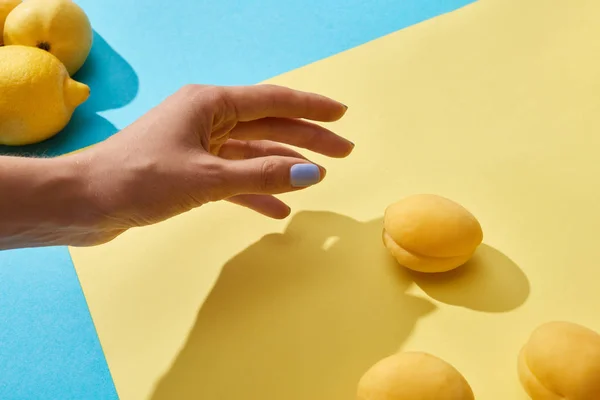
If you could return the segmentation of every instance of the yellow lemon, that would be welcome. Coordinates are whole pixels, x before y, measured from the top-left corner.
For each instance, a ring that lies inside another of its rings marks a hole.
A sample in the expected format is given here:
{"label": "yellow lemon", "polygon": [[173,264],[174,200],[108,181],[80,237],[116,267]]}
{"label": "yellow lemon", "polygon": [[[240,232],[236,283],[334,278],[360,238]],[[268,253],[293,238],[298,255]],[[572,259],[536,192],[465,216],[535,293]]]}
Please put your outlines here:
{"label": "yellow lemon", "polygon": [[6,19],[4,30],[4,44],[9,45],[22,45],[36,47],[49,51],[63,63],[72,77],[85,62],[91,50],[93,38],[93,31],[89,20],[83,9],[71,0],[26,0],[13,9]]}
{"label": "yellow lemon", "polygon": [[6,18],[11,11],[22,1],[20,0],[0,0],[0,46],[4,45],[3,44],[3,34],[4,26]]}
{"label": "yellow lemon", "polygon": [[35,143],[48,139],[62,130],[70,120],[76,107],[86,101],[90,94],[89,86],[71,79],[65,67],[56,57],[45,51],[33,47],[23,46],[5,46],[0,48],[0,144],[9,145],[23,145]]}

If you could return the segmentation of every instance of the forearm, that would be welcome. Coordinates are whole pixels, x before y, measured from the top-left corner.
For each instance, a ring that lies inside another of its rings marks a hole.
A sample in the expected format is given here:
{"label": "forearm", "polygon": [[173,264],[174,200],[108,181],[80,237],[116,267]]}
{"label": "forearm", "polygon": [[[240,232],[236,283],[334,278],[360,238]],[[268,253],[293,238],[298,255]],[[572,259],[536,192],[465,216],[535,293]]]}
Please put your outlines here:
{"label": "forearm", "polygon": [[84,172],[73,160],[65,158],[44,159],[40,158],[0,157],[0,250],[28,247],[35,247],[66,244],[61,231],[71,229],[81,223],[85,217],[86,187]]}

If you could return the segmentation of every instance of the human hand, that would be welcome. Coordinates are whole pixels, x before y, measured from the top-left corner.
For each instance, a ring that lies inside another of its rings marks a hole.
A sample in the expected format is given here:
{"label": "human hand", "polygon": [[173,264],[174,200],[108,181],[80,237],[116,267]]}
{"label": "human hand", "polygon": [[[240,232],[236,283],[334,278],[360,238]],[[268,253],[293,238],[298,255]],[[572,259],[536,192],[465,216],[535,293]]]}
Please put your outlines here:
{"label": "human hand", "polygon": [[325,175],[325,169],[312,163],[302,155],[284,144],[306,149],[331,157],[346,157],[352,152],[353,144],[330,131],[307,120],[330,122],[338,120],[345,114],[347,106],[322,96],[271,85],[239,87],[218,87],[191,85],[183,88],[131,125],[102,143],[67,157],[85,172],[87,190],[93,200],[93,210],[68,241],[71,245],[88,245],[107,242],[128,229],[159,222],[210,202],[225,200],[247,207],[272,218],[284,218],[290,214],[290,207],[272,195],[303,189],[321,181]]}

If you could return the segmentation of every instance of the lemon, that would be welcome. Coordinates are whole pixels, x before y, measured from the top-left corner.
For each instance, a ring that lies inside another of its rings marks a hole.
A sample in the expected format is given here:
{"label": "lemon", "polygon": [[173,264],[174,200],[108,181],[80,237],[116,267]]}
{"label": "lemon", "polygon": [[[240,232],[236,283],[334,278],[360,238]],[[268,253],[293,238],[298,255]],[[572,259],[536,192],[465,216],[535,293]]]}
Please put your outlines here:
{"label": "lemon", "polygon": [[5,46],[0,48],[0,144],[9,145],[23,145],[35,143],[45,140],[57,134],[68,124],[76,107],[86,101],[91,93],[88,86],[71,79],[65,67],[56,57],[45,51],[34,47],[22,46]]}
{"label": "lemon", "polygon": [[4,44],[9,45],[22,45],[36,47],[49,51],[63,63],[72,77],[85,62],[91,50],[93,38],[93,31],[89,20],[83,9],[71,0],[26,0],[14,8],[6,19],[4,30]]}
{"label": "lemon", "polygon": [[0,46],[4,45],[3,44],[3,31],[6,18],[11,11],[22,1],[20,0],[0,0]]}

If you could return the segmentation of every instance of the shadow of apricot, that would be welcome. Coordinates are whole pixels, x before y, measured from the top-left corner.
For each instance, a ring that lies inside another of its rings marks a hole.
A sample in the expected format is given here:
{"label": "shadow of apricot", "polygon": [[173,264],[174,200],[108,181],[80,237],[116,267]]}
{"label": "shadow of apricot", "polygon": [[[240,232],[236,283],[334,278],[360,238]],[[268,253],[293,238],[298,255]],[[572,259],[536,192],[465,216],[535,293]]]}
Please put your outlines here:
{"label": "shadow of apricot", "polygon": [[134,70],[95,30],[93,46],[86,62],[73,78],[90,86],[91,92],[89,99],[75,110],[69,123],[61,132],[49,139],[39,143],[25,146],[0,146],[0,155],[11,155],[45,157],[56,156],[74,151],[94,144],[103,141],[117,132],[117,128],[98,113],[104,111],[123,107],[130,103],[137,95],[139,88],[139,80]]}
{"label": "shadow of apricot", "polygon": [[477,250],[471,260],[462,266],[449,272],[440,274],[425,274],[412,271],[408,272],[416,284],[430,297],[443,303],[486,312],[506,312],[517,308],[523,304],[529,296],[530,290],[529,280],[522,270],[507,256],[490,246],[482,244]]}
{"label": "shadow of apricot", "polygon": [[355,397],[356,385],[361,375],[376,361],[396,351],[408,337],[419,319],[434,310],[432,302],[405,293],[411,282],[388,255],[380,240],[381,219],[363,223],[342,215],[329,212],[300,212],[293,217],[284,233],[267,235],[237,255],[226,264],[212,291],[200,309],[186,342],[171,367],[158,383],[151,398],[155,400],[217,399],[226,400],[252,399],[271,400],[347,400]]}

